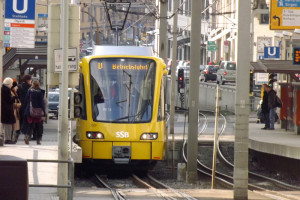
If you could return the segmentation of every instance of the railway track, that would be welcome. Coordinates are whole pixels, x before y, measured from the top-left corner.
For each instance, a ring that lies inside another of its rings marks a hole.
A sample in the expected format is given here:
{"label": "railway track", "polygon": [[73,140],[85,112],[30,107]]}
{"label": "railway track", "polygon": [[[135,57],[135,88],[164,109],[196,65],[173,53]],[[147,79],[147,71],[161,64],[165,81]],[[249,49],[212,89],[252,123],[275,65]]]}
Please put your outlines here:
{"label": "railway track", "polygon": [[[249,174],[251,178],[248,185],[250,190],[262,191],[266,191],[266,190],[270,191],[270,188],[275,189],[281,190],[283,189],[292,191],[296,190],[300,190],[300,188],[296,186],[290,185],[281,181],[274,179],[249,171]],[[222,162],[226,163],[226,165],[230,167],[232,171],[234,166],[232,163],[225,158],[220,149],[220,144],[219,140],[221,135],[223,134],[225,130],[227,125],[227,121],[225,116],[221,114],[220,114],[223,119],[224,123],[223,123],[219,132],[218,137],[217,144],[218,154],[220,157]],[[223,173],[216,171],[216,177],[217,181],[226,187],[232,188],[233,186],[233,177],[234,176]],[[211,177],[212,171],[212,169],[204,164],[198,159],[197,161],[198,163],[198,171],[201,173]],[[185,139],[183,146],[183,151],[182,149],[184,161],[188,161],[185,153],[186,140]],[[199,137],[204,132],[206,127],[207,127],[207,122],[205,122],[201,130],[198,134]],[[200,111],[201,115],[205,116],[206,114],[202,112],[202,114]],[[203,118],[207,119],[207,116]],[[206,111],[204,112],[208,112],[210,111]],[[265,183],[263,184],[260,183]]]}
{"label": "railway track", "polygon": [[136,183],[142,187],[146,188],[150,190],[151,190],[165,199],[172,200],[196,200],[196,198],[190,196],[173,188],[172,188],[149,175],[147,175],[147,177],[142,179],[139,177],[133,174],[132,176]]}
{"label": "railway track", "polygon": [[100,175],[95,174],[95,180],[97,185],[99,186],[103,186],[105,188],[109,189],[111,191],[112,195],[115,200],[126,200],[126,198],[122,195],[118,189],[114,188],[105,180],[99,176]]}

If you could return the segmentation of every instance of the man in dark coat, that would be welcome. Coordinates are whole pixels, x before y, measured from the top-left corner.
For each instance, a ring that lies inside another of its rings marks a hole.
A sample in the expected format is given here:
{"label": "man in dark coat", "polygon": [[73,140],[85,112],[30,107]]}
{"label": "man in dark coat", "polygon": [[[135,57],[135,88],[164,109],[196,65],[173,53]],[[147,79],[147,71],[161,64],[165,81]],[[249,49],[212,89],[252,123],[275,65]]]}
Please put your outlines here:
{"label": "man in dark coat", "polygon": [[[16,123],[16,122],[14,114],[13,106],[15,99],[16,98],[12,96],[11,92],[11,88],[14,80],[8,77],[4,79],[3,84],[1,88],[1,121],[4,134],[5,145],[6,144],[13,144],[12,139],[12,132],[13,124]],[[4,139],[0,138],[1,142],[0,141],[0,146],[3,146],[3,140]]]}
{"label": "man in dark coat", "polygon": [[270,127],[269,126],[268,130],[273,130],[275,129],[274,125],[275,123],[276,107],[277,107],[276,102],[276,93],[271,87],[267,85],[266,88],[266,90],[268,94],[268,107],[269,111]]}
{"label": "man in dark coat", "polygon": [[23,81],[22,84],[19,85],[18,88],[17,94],[21,102],[21,106],[19,110],[20,118],[20,122],[21,128],[23,123],[24,118],[25,102],[25,98],[28,90],[31,86],[31,75],[28,74],[23,76],[22,81]]}

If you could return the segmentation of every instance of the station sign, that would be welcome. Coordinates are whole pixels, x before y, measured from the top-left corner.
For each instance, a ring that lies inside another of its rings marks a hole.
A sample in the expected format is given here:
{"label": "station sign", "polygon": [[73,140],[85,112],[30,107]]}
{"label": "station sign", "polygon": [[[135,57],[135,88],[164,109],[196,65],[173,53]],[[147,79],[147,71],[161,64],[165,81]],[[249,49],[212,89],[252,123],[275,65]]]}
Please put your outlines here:
{"label": "station sign", "polygon": [[280,48],[278,47],[264,47],[264,59],[271,59],[273,60],[280,59]]}
{"label": "station sign", "polygon": [[4,47],[25,48],[34,48],[35,44],[35,0],[6,0],[5,3],[4,36]]}
{"label": "station sign", "polygon": [[300,65],[300,47],[297,47],[293,48],[293,64],[296,65]]}
{"label": "station sign", "polygon": [[[77,48],[69,48],[68,51],[68,71],[71,72],[77,72],[78,70],[78,63]],[[55,58],[54,67],[54,71],[57,72],[62,72],[62,64],[63,60],[62,49],[54,49],[54,60]]]}
{"label": "station sign", "polygon": [[290,0],[270,0],[270,29],[273,30],[293,30],[300,27],[300,1]]}

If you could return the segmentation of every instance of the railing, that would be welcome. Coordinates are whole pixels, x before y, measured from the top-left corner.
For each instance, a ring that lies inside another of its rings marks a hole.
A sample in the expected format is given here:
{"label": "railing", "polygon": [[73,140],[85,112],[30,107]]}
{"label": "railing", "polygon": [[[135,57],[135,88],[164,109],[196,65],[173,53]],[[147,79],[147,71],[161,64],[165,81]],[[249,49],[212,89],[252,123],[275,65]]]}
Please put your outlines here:
{"label": "railing", "polygon": [[29,187],[43,187],[60,188],[67,188],[68,190],[68,199],[71,200],[73,199],[74,180],[74,162],[72,158],[69,160],[41,160],[31,159],[27,159],[27,162],[35,162],[52,163],[67,163],[68,165],[68,185],[61,185],[43,184],[29,184]]}

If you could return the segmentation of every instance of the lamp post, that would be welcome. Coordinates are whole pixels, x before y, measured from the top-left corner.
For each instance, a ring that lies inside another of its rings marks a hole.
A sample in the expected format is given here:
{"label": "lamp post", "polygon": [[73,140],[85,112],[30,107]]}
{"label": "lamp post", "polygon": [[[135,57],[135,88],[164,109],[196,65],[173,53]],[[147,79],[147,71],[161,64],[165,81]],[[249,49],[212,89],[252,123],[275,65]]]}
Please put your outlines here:
{"label": "lamp post", "polygon": [[107,1],[104,2],[104,6],[111,29],[111,30],[115,31],[116,37],[116,45],[117,47],[119,42],[118,39],[118,31],[124,29],[124,25],[125,25],[128,14],[131,4],[131,2],[126,0],[110,0],[109,2]]}

